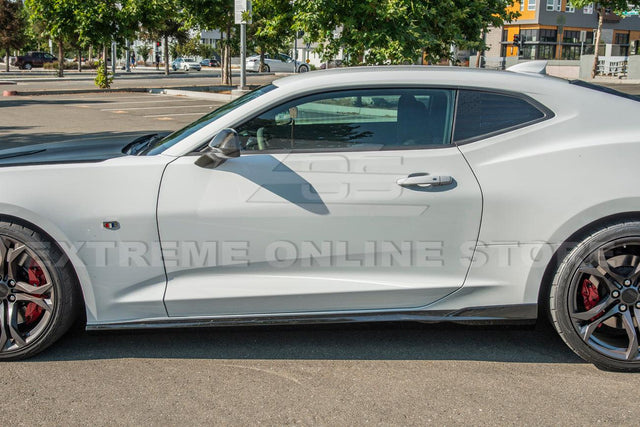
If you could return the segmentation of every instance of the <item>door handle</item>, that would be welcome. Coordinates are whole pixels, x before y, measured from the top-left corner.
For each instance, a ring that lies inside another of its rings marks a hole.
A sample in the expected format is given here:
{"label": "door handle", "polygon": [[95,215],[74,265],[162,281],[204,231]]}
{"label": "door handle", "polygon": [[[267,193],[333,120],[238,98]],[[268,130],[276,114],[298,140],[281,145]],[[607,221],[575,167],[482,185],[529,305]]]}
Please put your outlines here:
{"label": "door handle", "polygon": [[453,178],[450,176],[440,176],[432,175],[425,173],[419,174],[413,174],[408,176],[404,178],[401,178],[396,181],[397,184],[404,187],[415,186],[427,187],[438,186],[443,186],[448,185],[453,183]]}

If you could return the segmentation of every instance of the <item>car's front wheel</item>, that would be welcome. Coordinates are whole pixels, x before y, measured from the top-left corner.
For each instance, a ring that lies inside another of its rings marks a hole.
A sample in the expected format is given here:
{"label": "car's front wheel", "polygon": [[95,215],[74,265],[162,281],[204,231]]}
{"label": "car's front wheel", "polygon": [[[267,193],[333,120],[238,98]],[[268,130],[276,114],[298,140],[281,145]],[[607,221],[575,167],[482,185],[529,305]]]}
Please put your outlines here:
{"label": "car's front wheel", "polygon": [[26,358],[34,355],[51,345],[67,331],[76,319],[80,298],[74,273],[66,258],[54,243],[36,231],[15,223],[0,221],[0,360],[13,360]]}
{"label": "car's front wheel", "polygon": [[23,65],[23,69],[27,70],[31,70],[33,68],[31,63],[26,63]]}
{"label": "car's front wheel", "polygon": [[308,66],[303,64],[299,68],[299,73],[305,73],[309,71],[309,67]]}
{"label": "car's front wheel", "polygon": [[573,248],[560,264],[552,284],[550,296],[550,311],[555,327],[563,339],[574,352],[584,359],[603,369],[619,371],[640,371],[639,333],[640,319],[640,222],[633,221],[610,225],[591,234]]}

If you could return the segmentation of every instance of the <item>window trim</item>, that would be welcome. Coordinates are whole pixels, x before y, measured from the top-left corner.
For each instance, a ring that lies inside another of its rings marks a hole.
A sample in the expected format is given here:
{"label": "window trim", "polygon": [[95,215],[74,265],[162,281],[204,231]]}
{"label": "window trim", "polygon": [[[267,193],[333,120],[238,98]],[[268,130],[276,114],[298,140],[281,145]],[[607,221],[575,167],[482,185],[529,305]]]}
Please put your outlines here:
{"label": "window trim", "polygon": [[[456,146],[460,146],[487,139],[518,130],[546,121],[555,117],[555,113],[547,107],[529,96],[521,93],[491,89],[471,88],[464,88],[460,87],[456,99],[455,113],[454,120],[454,126],[452,134],[452,141]],[[509,96],[513,98],[521,99],[543,113],[543,117],[499,130],[458,141],[455,140],[455,126],[457,119],[457,104],[459,97],[459,92],[462,90],[485,93],[497,95]]]}
{"label": "window trim", "polygon": [[[427,85],[423,86],[383,85],[365,89],[431,90],[450,90],[454,92],[452,125],[449,144],[441,144],[414,146],[391,146],[387,149],[370,150],[346,148],[322,149],[279,149],[243,152],[242,155],[283,154],[335,153],[396,151],[417,150],[437,150],[454,148],[524,128],[554,118],[556,114],[550,109],[529,96],[521,93],[499,89],[459,85]],[[516,98],[523,99],[545,115],[541,118],[500,130],[459,141],[454,141],[458,105],[459,93],[463,90],[509,96]],[[345,87],[328,91],[316,90],[281,100],[276,106],[267,106],[258,110],[248,119],[242,119],[233,123],[229,127],[234,129],[241,125],[278,106],[310,96],[325,93],[332,93],[362,89],[361,85],[351,87]],[[186,155],[201,155],[208,147],[208,142],[216,135],[212,135],[208,140]]]}

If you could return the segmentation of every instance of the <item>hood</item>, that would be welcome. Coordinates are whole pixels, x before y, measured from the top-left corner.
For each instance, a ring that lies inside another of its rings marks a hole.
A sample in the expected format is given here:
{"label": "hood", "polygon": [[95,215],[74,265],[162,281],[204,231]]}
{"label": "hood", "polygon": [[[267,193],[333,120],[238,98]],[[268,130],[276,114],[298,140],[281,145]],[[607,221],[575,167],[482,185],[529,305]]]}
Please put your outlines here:
{"label": "hood", "polygon": [[132,141],[132,136],[94,140],[78,140],[27,145],[5,149],[0,148],[0,167],[7,166],[71,163],[90,162],[99,162],[113,158],[127,155],[131,151],[131,147],[149,139],[153,134],[138,138]]}

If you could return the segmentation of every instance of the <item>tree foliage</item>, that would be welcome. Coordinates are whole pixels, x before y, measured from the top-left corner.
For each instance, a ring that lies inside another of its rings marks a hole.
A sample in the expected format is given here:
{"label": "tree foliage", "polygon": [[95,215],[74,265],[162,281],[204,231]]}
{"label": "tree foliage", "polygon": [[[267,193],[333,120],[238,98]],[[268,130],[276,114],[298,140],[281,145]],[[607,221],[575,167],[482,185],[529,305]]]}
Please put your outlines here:
{"label": "tree foliage", "polygon": [[249,48],[252,48],[261,54],[272,52],[272,54],[288,49],[293,39],[294,31],[292,27],[294,19],[294,8],[290,0],[253,0],[253,24],[249,26],[248,33]]}
{"label": "tree foliage", "polygon": [[0,0],[0,48],[6,50],[7,52],[11,49],[19,49],[23,46],[27,39],[27,23],[26,16],[24,12],[24,8],[21,2],[15,2],[7,0]]}
{"label": "tree foliage", "polygon": [[221,40],[221,50],[222,70],[221,77],[222,83],[228,85],[232,83],[231,74],[232,33],[235,29],[234,20],[234,0],[179,0],[179,6],[182,8],[187,25],[192,28],[197,28],[201,30],[219,29],[226,35],[226,39]]}
{"label": "tree foliage", "polygon": [[463,49],[467,48],[480,49],[484,47],[482,33],[490,26],[500,27],[504,22],[514,20],[519,14],[506,9],[513,4],[512,0],[327,0],[296,0],[294,28],[305,31],[307,40],[319,43],[318,51],[325,60],[336,56],[343,48],[348,63],[398,64],[415,62],[424,53],[428,60],[433,61],[451,57],[451,44]]}

